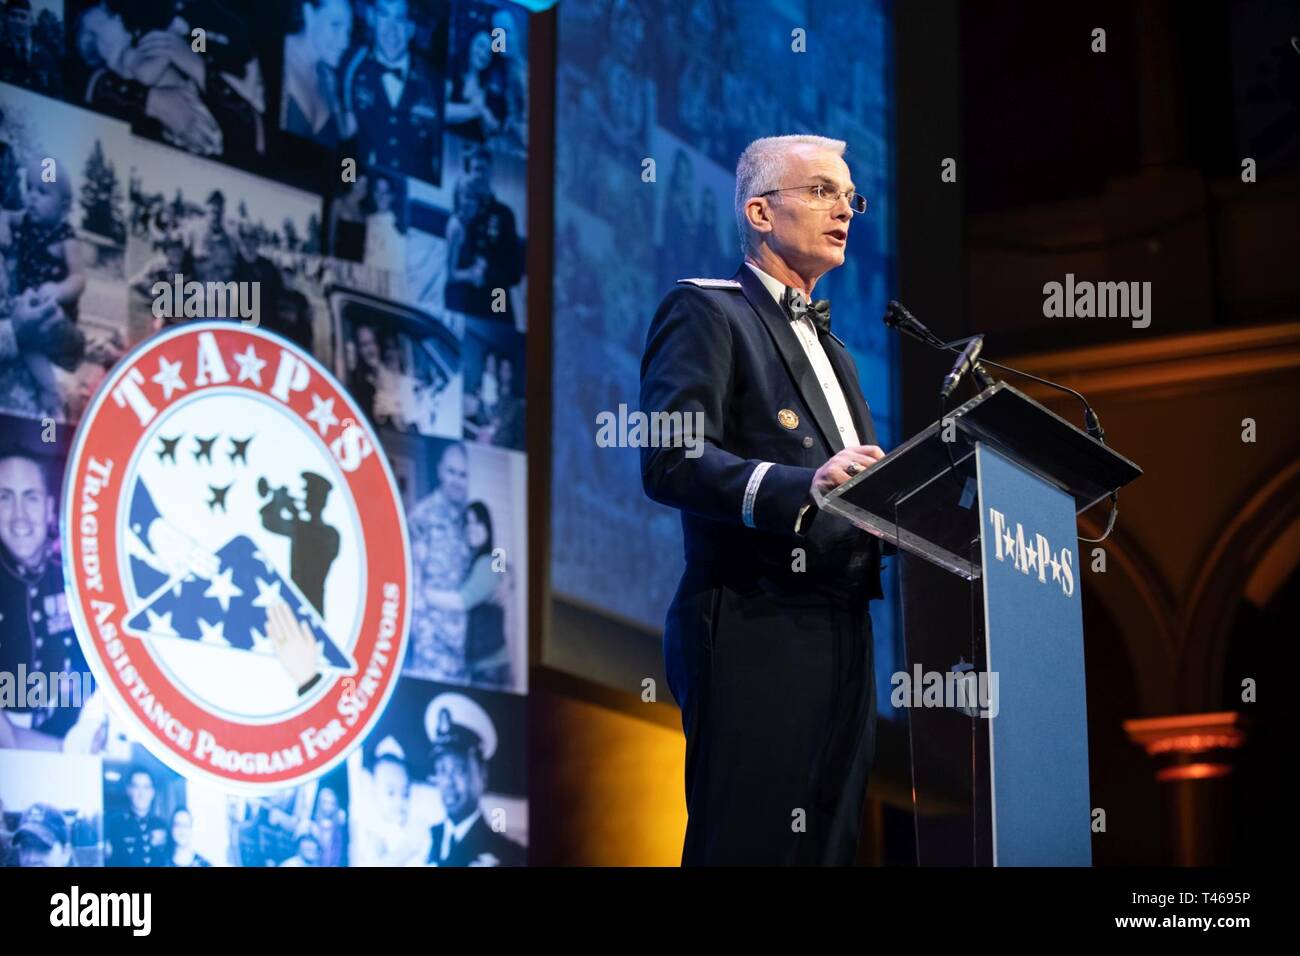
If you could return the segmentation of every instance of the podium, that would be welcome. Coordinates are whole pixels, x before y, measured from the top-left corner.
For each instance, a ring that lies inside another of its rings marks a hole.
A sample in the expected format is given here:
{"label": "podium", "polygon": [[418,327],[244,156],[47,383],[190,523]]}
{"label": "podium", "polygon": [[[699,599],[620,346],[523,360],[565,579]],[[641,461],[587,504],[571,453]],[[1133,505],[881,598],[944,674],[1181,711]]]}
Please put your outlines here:
{"label": "podium", "polygon": [[1077,537],[1076,516],[1143,473],[1132,462],[1002,381],[960,406],[824,497],[822,506],[897,547],[901,557],[902,615],[908,669],[876,692],[904,709],[909,725],[918,862],[922,865],[1088,866],[1091,830],[1081,589],[1085,566],[1093,554]]}

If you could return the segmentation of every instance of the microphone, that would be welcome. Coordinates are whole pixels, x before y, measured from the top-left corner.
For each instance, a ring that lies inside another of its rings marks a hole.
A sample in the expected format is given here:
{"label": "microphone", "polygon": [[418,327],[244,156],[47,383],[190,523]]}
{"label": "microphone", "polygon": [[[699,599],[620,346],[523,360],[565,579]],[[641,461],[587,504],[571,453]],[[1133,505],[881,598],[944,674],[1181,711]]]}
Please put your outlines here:
{"label": "microphone", "polygon": [[[993,383],[983,367],[984,363],[1003,371],[1012,373],[1069,394],[1078,400],[1083,407],[1085,430],[1096,441],[1105,445],[1105,432],[1096,413],[1084,395],[1074,389],[1027,372],[986,359],[981,362],[979,358],[984,336],[979,334],[968,341],[953,369],[944,380],[942,397],[945,402],[968,369],[983,388]],[[941,350],[957,351],[956,345],[941,340],[896,300],[890,300],[882,322],[890,328]],[[1112,491],[1109,496],[1111,507],[1106,526],[1101,536],[1095,539],[1083,538],[1078,540],[1093,543],[1103,542],[1110,536],[1118,518],[1117,492]]]}
{"label": "microphone", "polygon": [[[983,366],[988,365],[1003,371],[1012,373],[1069,394],[1078,400],[1084,409],[1085,429],[1090,436],[1104,444],[1104,431],[1095,412],[1086,398],[1074,389],[1006,365],[987,359],[980,359],[977,349],[972,364],[972,373],[983,387],[988,387],[992,382]],[[886,326],[941,350],[958,352],[956,344],[942,341],[897,301],[891,301],[882,320]],[[969,340],[967,349],[974,341],[983,339],[982,335]],[[952,369],[956,373],[960,362]]]}
{"label": "microphone", "polygon": [[946,401],[967,372],[976,364],[983,346],[984,335],[976,335],[968,342],[950,371],[943,381],[941,389],[941,398]]}
{"label": "microphone", "polygon": [[895,300],[890,300],[883,319],[884,324],[892,329],[924,343],[936,347],[945,347],[943,341],[910,313],[902,304]]}

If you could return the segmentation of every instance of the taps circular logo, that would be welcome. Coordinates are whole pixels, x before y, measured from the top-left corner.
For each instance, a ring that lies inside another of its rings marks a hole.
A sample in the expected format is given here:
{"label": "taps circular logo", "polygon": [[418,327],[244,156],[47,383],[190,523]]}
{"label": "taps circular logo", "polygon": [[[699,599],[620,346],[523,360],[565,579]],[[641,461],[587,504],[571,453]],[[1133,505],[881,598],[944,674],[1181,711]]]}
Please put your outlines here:
{"label": "taps circular logo", "polygon": [[173,769],[242,791],[279,790],[322,774],[345,758],[379,716],[395,685],[403,657],[410,612],[410,558],[403,508],[388,464],[372,429],[339,383],[311,355],[279,336],[226,321],[182,325],[141,343],[105,380],[77,429],[64,487],[62,541],[69,602],[85,656],[116,713],[128,715],[143,743]]}

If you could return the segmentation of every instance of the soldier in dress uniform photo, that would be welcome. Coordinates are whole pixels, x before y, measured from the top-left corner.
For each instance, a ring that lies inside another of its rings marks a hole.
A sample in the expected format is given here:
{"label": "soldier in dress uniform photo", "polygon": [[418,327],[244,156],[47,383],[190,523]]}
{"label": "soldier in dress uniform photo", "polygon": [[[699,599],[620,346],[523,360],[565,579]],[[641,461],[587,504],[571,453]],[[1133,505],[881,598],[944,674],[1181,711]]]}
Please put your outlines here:
{"label": "soldier in dress uniform photo", "polygon": [[[51,476],[56,463],[19,445],[0,450],[0,670],[14,675],[21,664],[28,674],[57,672],[87,691],[92,686],[67,606],[61,554],[57,538],[56,486]],[[61,706],[56,687],[56,697],[39,706],[20,706],[0,710],[0,720],[16,746],[25,749],[59,750],[61,740],[76,720],[83,701],[64,694],[63,700],[78,706]],[[13,435],[36,431],[36,423],[0,416],[0,428]]]}
{"label": "soldier in dress uniform photo", "polygon": [[426,714],[426,722],[431,721],[433,780],[441,796],[447,819],[431,828],[431,846],[428,864],[435,866],[522,866],[526,861],[525,849],[494,828],[482,803],[488,780],[488,766],[497,749],[497,734],[491,718],[478,703],[460,693],[448,692],[433,698]]}
{"label": "soldier in dress uniform photo", "polygon": [[443,116],[442,111],[443,64],[413,42],[417,29],[409,0],[374,0],[366,11],[366,23],[371,41],[353,53],[343,74],[343,99],[351,133],[355,135],[357,158],[363,165],[384,167],[439,185],[441,180]]}
{"label": "soldier in dress uniform photo", "polygon": [[21,85],[46,94],[57,96],[62,92],[62,43],[63,37],[62,0],[9,0],[3,6],[3,21],[0,26],[0,81]]}
{"label": "soldier in dress uniform photo", "polygon": [[107,865],[131,867],[160,867],[166,865],[169,836],[168,822],[154,812],[156,790],[153,778],[148,770],[136,766],[126,774],[125,793],[129,808],[109,816],[105,825],[105,861]]}
{"label": "soldier in dress uniform photo", "polygon": [[476,144],[466,149],[463,155],[463,173],[456,186],[454,208],[447,229],[447,278],[445,290],[445,305],[448,310],[483,319],[509,322],[520,328],[520,312],[513,300],[514,288],[522,281],[524,270],[524,250],[514,211],[494,194],[492,179],[494,156],[487,146]]}

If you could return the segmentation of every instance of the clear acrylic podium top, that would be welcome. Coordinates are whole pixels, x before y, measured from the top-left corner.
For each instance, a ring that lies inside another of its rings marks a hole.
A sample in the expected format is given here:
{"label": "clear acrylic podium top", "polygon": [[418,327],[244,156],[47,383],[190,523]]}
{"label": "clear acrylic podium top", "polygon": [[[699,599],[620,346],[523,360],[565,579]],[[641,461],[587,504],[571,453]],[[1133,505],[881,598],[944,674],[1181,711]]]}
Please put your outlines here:
{"label": "clear acrylic podium top", "polygon": [[976,510],[975,443],[981,441],[1075,498],[1077,514],[1143,474],[1138,466],[1005,382],[998,382],[924,429],[870,467],[824,496],[820,507],[845,517],[857,526],[968,581],[980,576],[979,516]]}

